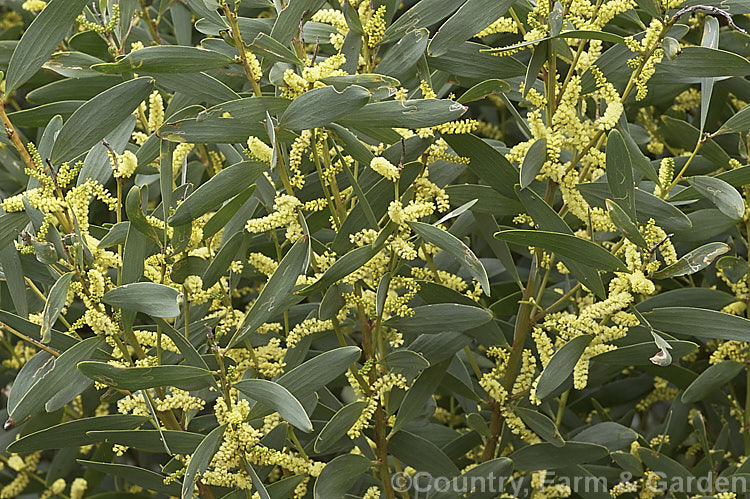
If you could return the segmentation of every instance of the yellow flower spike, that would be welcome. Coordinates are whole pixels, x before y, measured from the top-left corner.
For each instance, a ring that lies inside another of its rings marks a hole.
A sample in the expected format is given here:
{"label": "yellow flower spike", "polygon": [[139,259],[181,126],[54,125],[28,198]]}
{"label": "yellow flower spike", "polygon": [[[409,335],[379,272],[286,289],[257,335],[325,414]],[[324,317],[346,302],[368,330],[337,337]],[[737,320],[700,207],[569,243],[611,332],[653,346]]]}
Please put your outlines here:
{"label": "yellow flower spike", "polygon": [[161,95],[158,91],[154,91],[149,97],[148,131],[152,133],[162,126],[165,116],[164,103]]}
{"label": "yellow flower spike", "polygon": [[364,26],[364,30],[367,41],[368,48],[375,48],[379,43],[386,29],[385,17],[386,9],[386,5],[380,5]]}
{"label": "yellow flower spike", "polygon": [[253,77],[254,77],[257,83],[262,79],[262,70],[261,65],[254,53],[250,51],[246,51],[245,53],[247,60],[252,72]]}
{"label": "yellow flower spike", "polygon": [[24,10],[32,12],[39,12],[43,10],[46,6],[47,2],[43,0],[26,0],[21,6]]}
{"label": "yellow flower spike", "polygon": [[70,499],[81,499],[86,490],[88,486],[87,481],[83,478],[76,478],[71,485],[70,494]]}
{"label": "yellow flower spike", "polygon": [[394,182],[400,177],[400,169],[396,166],[386,159],[382,157],[374,157],[370,163],[370,167],[379,174],[384,177]]}
{"label": "yellow flower spike", "polygon": [[252,158],[271,165],[273,149],[258,138],[251,135],[247,140],[248,150]]}

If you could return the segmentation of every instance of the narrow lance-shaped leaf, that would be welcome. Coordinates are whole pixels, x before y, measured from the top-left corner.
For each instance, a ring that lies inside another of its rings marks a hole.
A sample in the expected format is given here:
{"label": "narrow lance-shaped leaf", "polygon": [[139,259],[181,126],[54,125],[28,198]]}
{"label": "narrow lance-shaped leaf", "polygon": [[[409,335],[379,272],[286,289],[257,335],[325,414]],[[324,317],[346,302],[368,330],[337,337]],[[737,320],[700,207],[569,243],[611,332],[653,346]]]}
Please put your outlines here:
{"label": "narrow lance-shaped leaf", "polygon": [[17,421],[22,421],[25,417],[41,411],[43,406],[50,412],[58,409],[72,400],[92,383],[76,370],[76,365],[80,362],[89,359],[104,339],[95,336],[77,343],[65,351],[57,358],[51,361],[51,369],[47,371],[40,370],[43,375],[29,390],[18,403],[14,405],[9,415]]}
{"label": "narrow lance-shaped leaf", "polygon": [[35,74],[47,60],[69,31],[72,24],[89,0],[51,0],[37,16],[27,29],[13,52],[8,68],[4,92],[9,94],[19,87]]}
{"label": "narrow lance-shaped leaf", "polygon": [[[325,0],[297,0],[285,3],[286,6],[279,12],[275,22],[271,31],[271,37],[282,43],[287,44],[292,38],[304,21],[306,16],[312,15],[320,6]],[[280,3],[276,5],[284,5]]]}
{"label": "narrow lance-shaped leaf", "polygon": [[197,447],[188,464],[183,481],[181,495],[182,499],[193,498],[193,489],[198,478],[208,467],[211,460],[219,448],[221,443],[226,426],[222,425],[212,430]]}
{"label": "narrow lance-shaped leaf", "polygon": [[414,307],[414,315],[405,317],[394,316],[383,322],[386,326],[398,329],[404,332],[410,332],[426,334],[434,334],[445,331],[465,331],[482,325],[492,320],[492,313],[485,309],[478,307],[453,303],[439,303]]}
{"label": "narrow lance-shaped leaf", "polygon": [[520,184],[522,188],[526,188],[535,180],[546,160],[547,141],[544,137],[535,141],[528,150],[526,155],[522,163],[520,171]]}
{"label": "narrow lance-shaped leaf", "polygon": [[345,497],[346,493],[359,479],[364,474],[368,471],[372,464],[370,460],[361,455],[349,454],[345,454],[335,458],[326,465],[315,482],[313,493],[314,499],[327,499],[337,497]]}
{"label": "narrow lance-shaped leaf", "polygon": [[643,236],[639,231],[637,226],[624,210],[615,202],[609,199],[605,199],[605,205],[611,220],[615,227],[623,233],[628,240],[642,248],[648,247],[648,244]]}
{"label": "narrow lance-shaped leaf", "polygon": [[176,226],[188,223],[203,215],[224,201],[240,193],[250,186],[263,171],[267,170],[268,166],[263,163],[251,161],[243,161],[222,170],[202,185],[186,198],[177,208],[174,214],[168,219],[169,225]]}
{"label": "narrow lance-shaped leaf", "polygon": [[65,422],[24,436],[8,446],[8,452],[22,453],[81,446],[93,444],[99,441],[96,437],[90,436],[86,433],[98,430],[133,429],[138,427],[148,420],[148,416],[113,414],[79,419]]}
{"label": "narrow lance-shaped leaf", "polygon": [[[709,78],[701,79],[700,129],[702,135],[705,125],[706,119],[709,109],[714,83],[719,78]],[[701,46],[712,48],[718,48],[720,27],[717,19],[711,16],[707,16],[703,28],[703,33]]]}
{"label": "narrow lance-shaped leaf", "polygon": [[352,273],[367,263],[378,253],[380,249],[367,245],[348,252],[331,265],[319,280],[299,291],[299,294],[306,295],[312,294],[326,287],[331,285]]}
{"label": "narrow lance-shaped leaf", "polygon": [[19,233],[29,222],[29,218],[26,212],[17,212],[5,214],[0,217],[0,251],[15,240]]}
{"label": "narrow lance-shaped leaf", "polygon": [[495,20],[503,16],[512,4],[511,0],[468,0],[443,24],[433,38],[429,46],[430,56],[435,57],[442,55],[455,45],[470,39],[487,27]]}
{"label": "narrow lance-shaped leaf", "polygon": [[711,366],[700,374],[685,390],[682,395],[681,399],[683,403],[690,404],[697,402],[705,398],[717,390],[719,390],[735,377],[742,371],[744,366],[739,362],[732,360],[726,360],[717,364]]}
{"label": "narrow lance-shaped leaf", "polygon": [[654,309],[643,314],[647,321],[654,329],[678,336],[695,336],[701,338],[716,338],[725,340],[750,341],[750,320],[737,316],[713,310],[685,307],[665,307]]}
{"label": "narrow lance-shaped leaf", "polygon": [[745,212],[745,206],[743,198],[737,190],[731,185],[723,180],[715,177],[703,176],[697,176],[689,178],[689,183],[702,195],[711,201],[722,213],[731,218],[736,219],[742,218]]}
{"label": "narrow lance-shaped leaf", "polygon": [[[311,393],[315,392],[342,374],[361,356],[361,350],[353,346],[346,346],[327,351],[308,360],[278,378],[277,383],[285,388],[298,399],[306,397]],[[261,417],[274,412],[262,404],[257,404],[251,409],[250,418]]]}
{"label": "narrow lance-shaped leaf", "polygon": [[456,101],[462,104],[465,104],[470,102],[477,101],[489,96],[510,92],[510,86],[506,81],[498,79],[489,79],[475,85],[462,94]]}
{"label": "narrow lance-shaped leaf", "polygon": [[[7,397],[7,410],[10,417],[5,424],[7,428],[12,427],[21,420],[17,421],[12,417],[16,412],[17,408],[22,406],[35,385],[39,382],[54,365],[52,355],[44,351],[40,351],[27,361],[19,371]],[[27,412],[24,417],[29,415]]]}
{"label": "narrow lance-shaped leaf", "polygon": [[[541,230],[573,235],[573,231],[549,204],[531,189],[521,189],[517,186],[516,191],[527,212]],[[599,297],[604,298],[606,294],[604,285],[596,267],[585,264],[566,257],[559,258],[574,277]]]}
{"label": "narrow lance-shaped leaf", "polygon": [[323,453],[330,449],[339,441],[345,437],[350,428],[354,425],[361,415],[368,403],[363,400],[359,400],[351,403],[338,410],[325,425],[314,441],[314,450],[319,453]]}
{"label": "narrow lance-shaped leaf", "polygon": [[279,264],[276,270],[271,276],[251,308],[248,312],[229,343],[229,347],[236,345],[259,326],[268,320],[278,310],[280,305],[291,295],[298,277],[305,269],[305,264],[308,259],[310,247],[309,239],[304,235],[300,240],[295,243]]}
{"label": "narrow lance-shaped leaf", "polygon": [[128,193],[125,202],[125,210],[130,223],[130,229],[134,229],[146,236],[155,243],[161,245],[164,243],[164,233],[162,229],[151,226],[142,210],[143,198],[148,198],[148,185],[141,186],[133,185]]}
{"label": "narrow lance-shaped leaf", "polygon": [[148,76],[127,81],[108,89],[87,102],[75,111],[63,126],[55,141],[51,154],[51,162],[56,165],[71,160],[84,153],[96,145],[111,132],[121,125],[151,92],[154,86],[154,80]]}
{"label": "narrow lance-shaped leaf", "polygon": [[457,238],[448,232],[432,225],[420,222],[408,222],[411,229],[426,241],[437,246],[451,255],[458,261],[465,266],[476,280],[480,283],[485,294],[490,296],[490,288],[488,276],[485,267],[469,247]]}
{"label": "narrow lance-shaped leaf", "polygon": [[704,245],[688,253],[682,257],[676,262],[653,274],[653,278],[661,279],[693,274],[702,270],[708,266],[718,257],[726,253],[731,249],[727,244],[719,242],[712,242]]}
{"label": "narrow lance-shaped leaf", "polygon": [[62,275],[55,283],[51,289],[43,310],[41,333],[43,343],[49,343],[51,336],[51,330],[65,305],[68,289],[72,278],[75,273],[69,272]]}
{"label": "narrow lance-shaped leaf", "polygon": [[726,121],[717,131],[711,135],[714,136],[725,134],[742,132],[750,129],[750,105],[746,105],[738,112]]}
{"label": "narrow lance-shaped leaf", "polygon": [[103,295],[103,301],[111,306],[141,312],[156,317],[166,318],[179,316],[180,308],[177,301],[179,293],[176,289],[161,284],[150,282],[135,282],[137,283],[126,284],[111,290]]}
{"label": "narrow lance-shaped leaf", "polygon": [[213,376],[210,371],[187,365],[163,365],[147,367],[119,367],[111,365],[105,362],[88,361],[79,363],[77,367],[83,374],[94,380],[122,390],[134,391],[161,386],[174,386],[190,390],[203,388],[211,385]]}
{"label": "narrow lance-shaped leaf", "polygon": [[540,376],[537,384],[536,395],[539,399],[543,399],[551,394],[569,377],[584,351],[593,338],[591,335],[583,335],[572,339],[560,348],[552,357]]}
{"label": "narrow lance-shaped leaf", "polygon": [[155,491],[170,496],[180,493],[180,482],[165,483],[165,476],[145,468],[127,464],[109,463],[90,461],[81,459],[77,461],[90,469],[94,469],[111,476],[121,477],[133,483],[137,483],[143,488]]}
{"label": "narrow lance-shaped leaf", "polygon": [[484,182],[503,195],[510,197],[515,197],[514,185],[518,182],[519,174],[502,153],[480,138],[471,134],[461,134],[455,135],[451,134],[442,137],[457,155],[470,158],[468,168]]}
{"label": "narrow lance-shaped leaf", "polygon": [[368,104],[352,113],[348,113],[336,121],[347,127],[353,127],[362,126],[371,127],[376,123],[387,123],[388,127],[419,128],[435,126],[460,118],[465,112],[467,108],[459,103],[445,99],[414,99],[416,100],[396,101],[385,101]]}
{"label": "narrow lance-shaped leaf", "polygon": [[591,242],[572,235],[542,231],[528,230],[507,230],[495,234],[495,238],[517,244],[539,247],[583,263],[608,271],[627,271],[625,264],[619,259],[601,247]]}
{"label": "narrow lance-shaped leaf", "polygon": [[279,119],[279,126],[292,130],[298,131],[320,127],[324,126],[341,117],[356,111],[364,106],[370,99],[370,94],[368,90],[358,85],[352,85],[340,92],[331,86],[310,90],[293,101]]}
{"label": "narrow lance-shaped leaf", "polygon": [[633,169],[628,148],[622,136],[618,130],[614,129],[609,134],[607,139],[606,154],[606,165],[607,181],[614,200],[625,210],[631,220],[636,220],[635,191],[635,187],[633,175]]}
{"label": "narrow lance-shaped leaf", "polygon": [[233,63],[233,59],[221,53],[196,47],[169,45],[147,47],[131,52],[114,63],[94,64],[91,69],[107,74],[114,74],[135,71],[143,73],[184,73],[199,72],[223,67]]}
{"label": "narrow lance-shaped leaf", "polygon": [[423,56],[429,41],[429,31],[426,29],[419,29],[410,31],[388,50],[376,68],[375,72],[382,74],[400,77],[413,69],[418,62],[419,58]]}
{"label": "narrow lance-shaped leaf", "polygon": [[305,432],[310,432],[313,428],[309,418],[302,405],[288,390],[276,382],[260,379],[247,379],[236,383],[232,386],[249,397],[276,411],[287,421],[294,426]]}
{"label": "narrow lance-shaped leaf", "polygon": [[562,447],[565,443],[555,424],[550,418],[535,410],[518,407],[513,410],[523,421],[528,427],[543,439],[556,447]]}

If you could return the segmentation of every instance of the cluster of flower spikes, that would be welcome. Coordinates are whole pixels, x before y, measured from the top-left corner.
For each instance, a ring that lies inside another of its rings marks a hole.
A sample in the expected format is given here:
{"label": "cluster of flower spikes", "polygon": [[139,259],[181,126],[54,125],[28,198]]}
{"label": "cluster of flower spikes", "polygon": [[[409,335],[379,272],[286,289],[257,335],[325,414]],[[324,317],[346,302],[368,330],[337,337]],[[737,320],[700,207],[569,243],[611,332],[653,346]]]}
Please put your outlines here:
{"label": "cluster of flower spikes", "polygon": [[[226,427],[218,450],[214,455],[207,470],[199,477],[203,484],[247,490],[252,489],[252,478],[247,474],[246,465],[278,467],[282,470],[306,477],[295,490],[293,495],[296,499],[305,495],[310,477],[318,477],[325,463],[314,461],[300,453],[289,450],[275,450],[260,444],[261,438],[278,424],[279,418],[275,415],[267,416],[268,424],[259,429],[252,426],[248,421],[250,405],[247,399],[240,397],[236,390],[231,389],[227,400],[224,396],[218,397],[213,407],[218,423]],[[185,467],[169,476],[173,480],[183,475],[193,455],[180,456]]]}
{"label": "cluster of flower spikes", "polygon": [[514,400],[527,393],[530,402],[540,404],[536,391],[541,373],[556,352],[571,340],[582,335],[591,335],[592,339],[574,367],[573,376],[574,389],[581,390],[587,386],[590,358],[617,348],[613,343],[627,334],[628,328],[640,324],[637,316],[627,311],[637,295],[648,296],[656,293],[656,285],[646,276],[656,271],[662,264],[669,265],[677,261],[676,253],[665,232],[651,220],[639,229],[651,249],[640,248],[625,239],[615,248],[613,243],[609,243],[612,250],[622,253],[629,271],[616,273],[609,286],[607,297],[599,301],[594,294],[583,287],[584,292],[572,297],[574,312],[566,310],[547,314],[542,322],[534,325],[531,333],[536,352],[526,349],[522,352],[519,372],[510,391],[502,383],[506,373],[509,351],[502,347],[490,347],[486,355],[495,359],[495,368],[483,375],[479,382],[482,387],[499,406],[510,430],[529,443],[538,442],[538,438],[513,411]]}
{"label": "cluster of flower spikes", "polygon": [[[595,296],[589,292],[577,298],[575,303],[576,313],[565,311],[548,314],[542,323],[535,326],[532,334],[542,366],[546,367],[555,351],[574,338],[585,334],[594,335],[574,369],[574,388],[581,390],[587,386],[589,361],[594,356],[616,349],[612,342],[625,336],[629,327],[639,325],[639,319],[627,310],[634,301],[636,295],[647,296],[656,293],[656,285],[646,276],[658,270],[661,263],[656,257],[656,252],[638,247],[628,240],[623,240],[618,252],[623,254],[629,272],[615,272],[615,278],[610,281],[607,298],[597,301]],[[662,257],[664,264],[669,265],[677,261],[676,253],[665,232],[651,220],[639,229],[647,243]],[[535,395],[537,378],[531,391],[530,398],[533,402],[539,402]],[[555,335],[554,343],[550,338],[551,333]]]}

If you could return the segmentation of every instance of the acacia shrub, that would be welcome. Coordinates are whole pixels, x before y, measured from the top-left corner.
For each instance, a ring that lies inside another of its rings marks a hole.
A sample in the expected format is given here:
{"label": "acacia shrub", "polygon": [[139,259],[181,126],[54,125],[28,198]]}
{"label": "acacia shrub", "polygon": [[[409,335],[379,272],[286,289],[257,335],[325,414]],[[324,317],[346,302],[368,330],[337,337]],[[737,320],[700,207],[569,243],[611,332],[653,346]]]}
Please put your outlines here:
{"label": "acacia shrub", "polygon": [[507,0],[236,0],[14,0],[0,3],[1,118],[8,133],[0,138],[0,323],[5,431],[1,437],[0,497],[316,497],[637,497],[740,497],[750,472],[750,372],[748,364],[748,133],[750,129],[747,3],[742,1],[626,0],[515,1]]}

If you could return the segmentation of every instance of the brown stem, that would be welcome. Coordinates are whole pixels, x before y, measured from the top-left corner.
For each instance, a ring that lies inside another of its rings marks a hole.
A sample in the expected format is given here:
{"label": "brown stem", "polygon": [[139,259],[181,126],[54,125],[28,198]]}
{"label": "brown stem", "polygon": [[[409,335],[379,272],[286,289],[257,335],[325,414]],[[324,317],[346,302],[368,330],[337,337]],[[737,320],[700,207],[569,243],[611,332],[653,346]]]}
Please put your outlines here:
{"label": "brown stem", "polygon": [[0,118],[4,124],[7,136],[13,143],[27,167],[34,171],[38,169],[25,146],[18,135],[13,125],[5,112],[5,102],[3,99],[0,103]]}
{"label": "brown stem", "polygon": [[238,24],[238,17],[236,11],[232,11],[226,3],[227,2],[222,2],[222,8],[230,25],[232,33],[232,37],[234,41],[245,73],[247,78],[250,82],[255,96],[261,96],[262,94],[260,87],[250,66],[247,57],[244,44],[241,35]]}
{"label": "brown stem", "polygon": [[157,27],[150,15],[145,0],[140,0],[140,4],[142,11],[142,16],[147,25],[147,26],[152,37],[157,44],[161,45],[162,43]]}
{"label": "brown stem", "polygon": [[[506,392],[510,393],[516,378],[519,363],[530,325],[530,316],[533,310],[533,306],[530,299],[534,293],[534,273],[532,269],[522,296],[516,321],[513,344],[503,380],[502,385]],[[489,403],[492,413],[490,424],[490,435],[482,455],[482,461],[485,462],[494,459],[503,421],[499,403],[489,396]]]}

